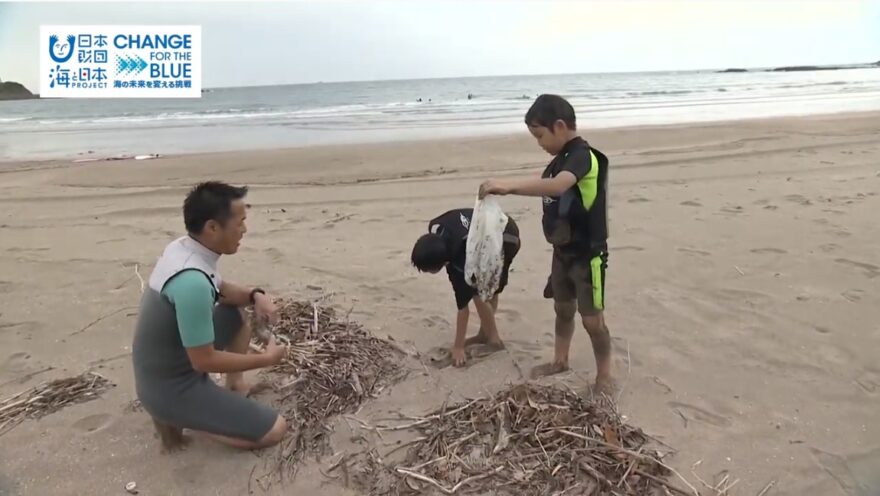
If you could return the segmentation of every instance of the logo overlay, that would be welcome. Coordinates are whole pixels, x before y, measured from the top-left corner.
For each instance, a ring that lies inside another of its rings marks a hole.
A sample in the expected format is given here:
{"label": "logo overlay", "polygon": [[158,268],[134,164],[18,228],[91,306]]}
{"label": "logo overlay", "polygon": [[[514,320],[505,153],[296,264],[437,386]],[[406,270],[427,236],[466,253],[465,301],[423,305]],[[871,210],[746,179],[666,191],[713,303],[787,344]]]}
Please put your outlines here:
{"label": "logo overlay", "polygon": [[84,26],[70,25],[66,26],[41,26],[40,63],[40,97],[66,98],[201,98],[201,26]]}

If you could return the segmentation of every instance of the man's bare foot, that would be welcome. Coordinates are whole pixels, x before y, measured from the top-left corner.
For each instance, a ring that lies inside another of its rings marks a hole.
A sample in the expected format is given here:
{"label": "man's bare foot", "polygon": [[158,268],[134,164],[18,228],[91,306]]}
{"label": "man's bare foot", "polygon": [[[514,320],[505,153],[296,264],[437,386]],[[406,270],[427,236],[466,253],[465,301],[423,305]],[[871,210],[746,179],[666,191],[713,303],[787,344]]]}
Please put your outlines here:
{"label": "man's bare foot", "polygon": [[535,367],[531,370],[531,375],[532,379],[549,376],[565,372],[569,370],[568,364],[556,362],[552,362],[539,365]]}
{"label": "man's bare foot", "polygon": [[157,434],[161,441],[161,453],[167,454],[186,449],[191,440],[190,438],[183,435],[181,428],[176,427],[165,424],[153,419],[154,426]]}
{"label": "man's bare foot", "polygon": [[232,380],[227,380],[226,387],[232,391],[240,394],[246,397],[250,394],[254,388],[252,384],[246,381],[242,378]]}

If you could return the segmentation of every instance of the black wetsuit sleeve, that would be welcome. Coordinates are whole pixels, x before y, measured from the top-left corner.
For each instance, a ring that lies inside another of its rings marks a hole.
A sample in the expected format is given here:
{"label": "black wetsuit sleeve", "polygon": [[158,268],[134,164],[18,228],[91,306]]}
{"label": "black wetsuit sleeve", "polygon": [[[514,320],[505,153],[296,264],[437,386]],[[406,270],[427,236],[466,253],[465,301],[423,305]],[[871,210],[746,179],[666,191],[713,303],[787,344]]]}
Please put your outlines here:
{"label": "black wetsuit sleeve", "polygon": [[589,148],[585,147],[578,147],[567,156],[560,168],[560,171],[568,171],[575,175],[578,181],[579,181],[589,173],[592,165]]}
{"label": "black wetsuit sleeve", "polygon": [[454,293],[457,309],[460,310],[464,309],[469,304],[473,297],[475,292],[473,288],[466,283],[463,273],[457,270],[449,268],[447,270],[450,282],[452,286]]}

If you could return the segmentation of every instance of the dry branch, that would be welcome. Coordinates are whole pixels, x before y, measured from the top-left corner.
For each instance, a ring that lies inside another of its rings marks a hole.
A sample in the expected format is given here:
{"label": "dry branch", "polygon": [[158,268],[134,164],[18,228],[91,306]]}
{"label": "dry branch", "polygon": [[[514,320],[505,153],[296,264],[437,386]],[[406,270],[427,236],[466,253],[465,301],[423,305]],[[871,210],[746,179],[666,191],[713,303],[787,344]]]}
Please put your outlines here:
{"label": "dry branch", "polygon": [[264,377],[274,384],[276,409],[289,421],[290,435],[272,458],[272,463],[276,463],[268,475],[284,476],[295,472],[297,463],[306,456],[326,454],[328,447],[328,436],[331,432],[330,421],[338,415],[354,413],[367,400],[377,395],[385,388],[401,380],[406,374],[403,364],[404,354],[391,342],[374,337],[358,324],[338,315],[332,307],[325,306],[323,298],[316,301],[279,301],[280,321],[266,330],[273,334],[277,342],[289,345],[287,356],[281,363],[264,372]]}
{"label": "dry branch", "polygon": [[663,455],[654,449],[650,438],[640,430],[623,423],[612,404],[608,400],[589,401],[571,392],[557,387],[522,384],[506,389],[489,398],[479,398],[433,412],[419,420],[399,426],[417,432],[420,438],[413,442],[401,463],[388,462],[371,450],[354,461],[358,471],[355,478],[369,494],[427,494],[438,491],[445,494],[491,494],[523,496],[553,494],[636,495],[692,494],[674,485],[673,471],[661,461]]}
{"label": "dry branch", "polygon": [[104,377],[95,373],[89,372],[77,376],[49,381],[14,395],[0,402],[0,435],[4,434],[24,420],[29,418],[36,419],[55,412],[66,406],[95,399],[103,392],[114,385]]}

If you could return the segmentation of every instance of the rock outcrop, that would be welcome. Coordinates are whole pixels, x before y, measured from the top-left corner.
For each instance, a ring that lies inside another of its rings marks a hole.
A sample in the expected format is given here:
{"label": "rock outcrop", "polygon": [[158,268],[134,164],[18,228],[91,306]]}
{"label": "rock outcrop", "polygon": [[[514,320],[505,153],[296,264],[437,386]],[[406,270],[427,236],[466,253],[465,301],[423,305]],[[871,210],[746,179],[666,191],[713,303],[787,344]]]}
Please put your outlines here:
{"label": "rock outcrop", "polygon": [[15,82],[0,82],[0,100],[10,100],[31,99],[38,98],[25,87],[19,83]]}

